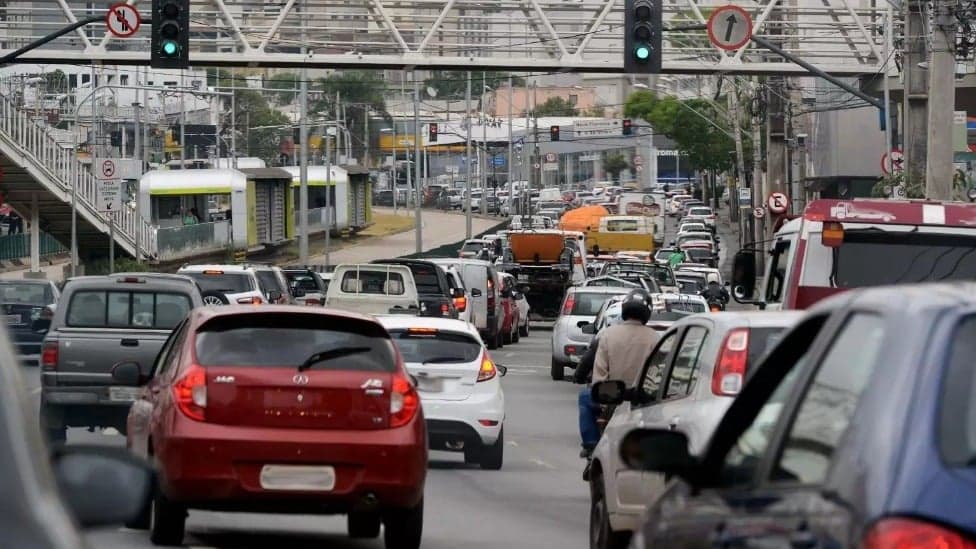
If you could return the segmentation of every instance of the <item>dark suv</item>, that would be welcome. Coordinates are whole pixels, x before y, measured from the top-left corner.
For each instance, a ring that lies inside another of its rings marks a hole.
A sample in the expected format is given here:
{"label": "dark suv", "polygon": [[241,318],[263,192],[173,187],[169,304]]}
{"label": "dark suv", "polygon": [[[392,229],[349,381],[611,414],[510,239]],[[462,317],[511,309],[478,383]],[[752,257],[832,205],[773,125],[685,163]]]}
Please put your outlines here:
{"label": "dark suv", "polygon": [[[416,283],[421,309],[421,316],[432,316],[458,319],[458,313],[453,298],[463,296],[463,290],[452,290],[445,271],[438,265],[430,261],[409,259],[385,259],[372,261],[373,264],[390,264],[407,266],[411,271]],[[460,295],[454,295],[461,291]]]}
{"label": "dark suv", "polygon": [[133,273],[116,275],[76,277],[68,280],[52,320],[37,320],[34,327],[46,333],[41,351],[41,421],[52,441],[64,441],[67,427],[113,427],[124,433],[129,408],[138,396],[138,389],[113,386],[112,377],[113,366],[121,362],[134,361],[143,365],[146,376],[160,349],[174,327],[182,321],[192,309],[203,305],[199,286],[190,277],[153,273]]}

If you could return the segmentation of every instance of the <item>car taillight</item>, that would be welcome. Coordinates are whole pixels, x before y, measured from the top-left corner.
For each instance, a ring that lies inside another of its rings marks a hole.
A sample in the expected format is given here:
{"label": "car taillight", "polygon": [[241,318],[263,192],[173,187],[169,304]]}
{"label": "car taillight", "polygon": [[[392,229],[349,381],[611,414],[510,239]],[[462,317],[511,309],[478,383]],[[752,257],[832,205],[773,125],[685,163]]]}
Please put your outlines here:
{"label": "car taillight", "polygon": [[304,303],[308,306],[318,306],[322,305],[322,304],[321,300],[314,298],[307,298]]}
{"label": "car taillight", "polygon": [[457,310],[462,313],[466,311],[467,301],[466,297],[459,297],[454,299],[454,303]]}
{"label": "car taillight", "polygon": [[393,378],[390,406],[391,417],[390,418],[390,427],[399,427],[408,423],[415,415],[420,406],[420,401],[418,393],[411,382],[405,377],[399,374]]}
{"label": "car taillight", "polygon": [[568,295],[565,300],[563,306],[562,314],[567,315],[571,314],[575,304],[575,299],[573,295]]}
{"label": "car taillight", "polygon": [[238,298],[237,301],[238,304],[248,304],[259,305],[263,303],[263,299],[257,296],[250,297]]}
{"label": "car taillight", "polygon": [[485,352],[483,356],[477,382],[487,381],[493,379],[497,374],[497,370],[489,355]]}
{"label": "car taillight", "polygon": [[444,316],[448,316],[449,314],[449,305],[446,303],[442,303],[440,309],[441,315]]}
{"label": "car taillight", "polygon": [[57,370],[59,355],[58,342],[47,342],[43,344],[41,356],[41,365],[43,369],[50,370]]}
{"label": "car taillight", "polygon": [[201,366],[193,365],[187,371],[185,375],[174,384],[174,397],[178,407],[183,414],[190,419],[198,421],[205,421],[205,411],[207,403],[207,391],[206,372]]}
{"label": "car taillight", "polygon": [[749,340],[749,330],[745,328],[738,328],[730,331],[726,337],[721,348],[718,362],[713,372],[712,385],[712,393],[719,396],[733,396],[739,393],[742,387],[746,371]]}
{"label": "car taillight", "polygon": [[942,549],[976,549],[976,542],[967,539],[960,534],[935,524],[904,518],[891,518],[881,520],[871,527],[864,539],[862,547],[866,549],[911,549],[923,547],[930,547]]}

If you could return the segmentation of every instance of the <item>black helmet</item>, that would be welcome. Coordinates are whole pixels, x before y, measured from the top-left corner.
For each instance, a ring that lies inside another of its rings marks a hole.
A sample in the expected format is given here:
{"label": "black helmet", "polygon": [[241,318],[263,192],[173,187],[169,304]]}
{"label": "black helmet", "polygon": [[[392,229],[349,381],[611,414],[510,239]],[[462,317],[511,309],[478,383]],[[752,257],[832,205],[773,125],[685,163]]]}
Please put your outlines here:
{"label": "black helmet", "polygon": [[648,292],[642,289],[634,289],[626,295],[622,303],[621,310],[621,316],[622,320],[639,320],[644,323],[648,322],[651,315],[652,301]]}

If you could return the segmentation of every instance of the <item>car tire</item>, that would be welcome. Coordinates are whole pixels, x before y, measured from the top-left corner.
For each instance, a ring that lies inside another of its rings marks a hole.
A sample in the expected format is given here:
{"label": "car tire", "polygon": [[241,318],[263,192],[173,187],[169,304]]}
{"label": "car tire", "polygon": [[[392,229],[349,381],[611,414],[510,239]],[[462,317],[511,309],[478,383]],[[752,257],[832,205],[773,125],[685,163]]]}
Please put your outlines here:
{"label": "car tire", "polygon": [[489,350],[494,350],[499,348],[500,334],[496,332],[486,343]]}
{"label": "car tire", "polygon": [[150,540],[154,545],[171,546],[181,546],[185,533],[185,524],[187,516],[187,511],[185,507],[169,500],[163,493],[161,489],[157,486],[153,496],[151,507],[149,528]]}
{"label": "car tire", "polygon": [[154,490],[147,497],[143,507],[138,516],[125,523],[126,528],[137,530],[147,530],[150,528],[152,521],[151,517],[152,509],[153,494]]}
{"label": "car tire", "polygon": [[481,468],[487,470],[500,470],[503,464],[504,446],[504,432],[502,428],[497,439],[493,445],[482,445],[479,455],[478,461]]}
{"label": "car tire", "polygon": [[381,526],[381,517],[379,513],[375,512],[350,512],[347,517],[347,528],[349,537],[355,539],[372,539],[379,537]]}
{"label": "car tire", "polygon": [[517,326],[516,326],[512,333],[511,339],[512,338],[512,343],[517,343],[520,341],[521,333],[521,329]]}
{"label": "car tire", "polygon": [[551,360],[551,376],[552,380],[556,381],[560,381],[564,379],[564,365],[553,357]]}
{"label": "car tire", "polygon": [[201,295],[204,305],[213,306],[229,305],[230,304],[229,300],[223,292],[215,291],[205,291]]}
{"label": "car tire", "polygon": [[422,541],[423,521],[423,512],[424,504],[422,499],[414,508],[388,509],[383,515],[384,535],[385,549],[419,549]]}
{"label": "car tire", "polygon": [[529,322],[526,322],[526,323],[524,327],[520,327],[519,330],[520,337],[528,337],[529,335],[530,330],[529,326]]}
{"label": "car tire", "polygon": [[617,532],[613,530],[610,524],[603,483],[602,475],[597,474],[590,480],[591,496],[589,534],[589,549],[624,549],[628,546],[631,536],[631,532]]}

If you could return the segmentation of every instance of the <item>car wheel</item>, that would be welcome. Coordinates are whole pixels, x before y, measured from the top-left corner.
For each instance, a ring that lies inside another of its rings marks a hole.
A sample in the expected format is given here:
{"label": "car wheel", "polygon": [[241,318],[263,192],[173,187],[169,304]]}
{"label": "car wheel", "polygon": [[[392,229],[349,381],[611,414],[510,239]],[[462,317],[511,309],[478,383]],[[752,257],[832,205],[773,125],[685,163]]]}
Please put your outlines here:
{"label": "car wheel", "polygon": [[149,530],[152,521],[151,517],[153,496],[152,492],[150,492],[139,515],[132,520],[125,523],[125,527],[136,530]]}
{"label": "car wheel", "polygon": [[516,326],[512,333],[512,341],[517,344],[520,340],[521,334],[521,329],[517,326]]}
{"label": "car wheel", "polygon": [[609,522],[609,518],[603,486],[602,475],[596,474],[590,482],[591,488],[591,502],[589,532],[590,544],[590,549],[625,549],[630,541],[630,532],[614,532]]}
{"label": "car wheel", "polygon": [[512,344],[513,342],[512,332],[510,330],[506,330],[506,331],[503,335],[502,339],[502,343],[506,345],[508,344]]}
{"label": "car wheel", "polygon": [[499,348],[500,334],[496,333],[486,342],[489,350],[494,350]]}
{"label": "car wheel", "polygon": [[423,525],[423,499],[415,507],[404,509],[390,509],[385,512],[383,517],[384,533],[384,541],[386,549],[419,549],[421,545]]}
{"label": "car wheel", "polygon": [[496,335],[496,342],[495,344],[497,349],[503,348],[505,343],[504,339],[504,335],[500,332],[499,331]]}
{"label": "car wheel", "polygon": [[482,445],[479,457],[479,463],[482,469],[491,470],[500,470],[503,464],[504,444],[504,433],[503,428],[501,429],[498,438],[493,445]]}
{"label": "car wheel", "polygon": [[185,532],[185,523],[187,515],[186,508],[169,500],[157,485],[151,505],[149,530],[151,542],[156,545],[171,546],[178,546],[182,545]]}
{"label": "car wheel", "polygon": [[529,335],[530,328],[529,327],[529,322],[526,322],[524,326],[519,328],[519,332],[521,337],[528,337]]}
{"label": "car wheel", "polygon": [[204,305],[209,306],[218,306],[229,305],[230,302],[224,293],[216,291],[208,291],[201,294]]}
{"label": "car wheel", "polygon": [[379,513],[373,512],[352,512],[347,517],[347,529],[350,538],[365,539],[371,539],[379,536],[381,525],[381,517]]}
{"label": "car wheel", "polygon": [[554,358],[552,358],[551,363],[551,376],[552,380],[557,381],[563,380],[564,376],[564,368],[563,364]]}

